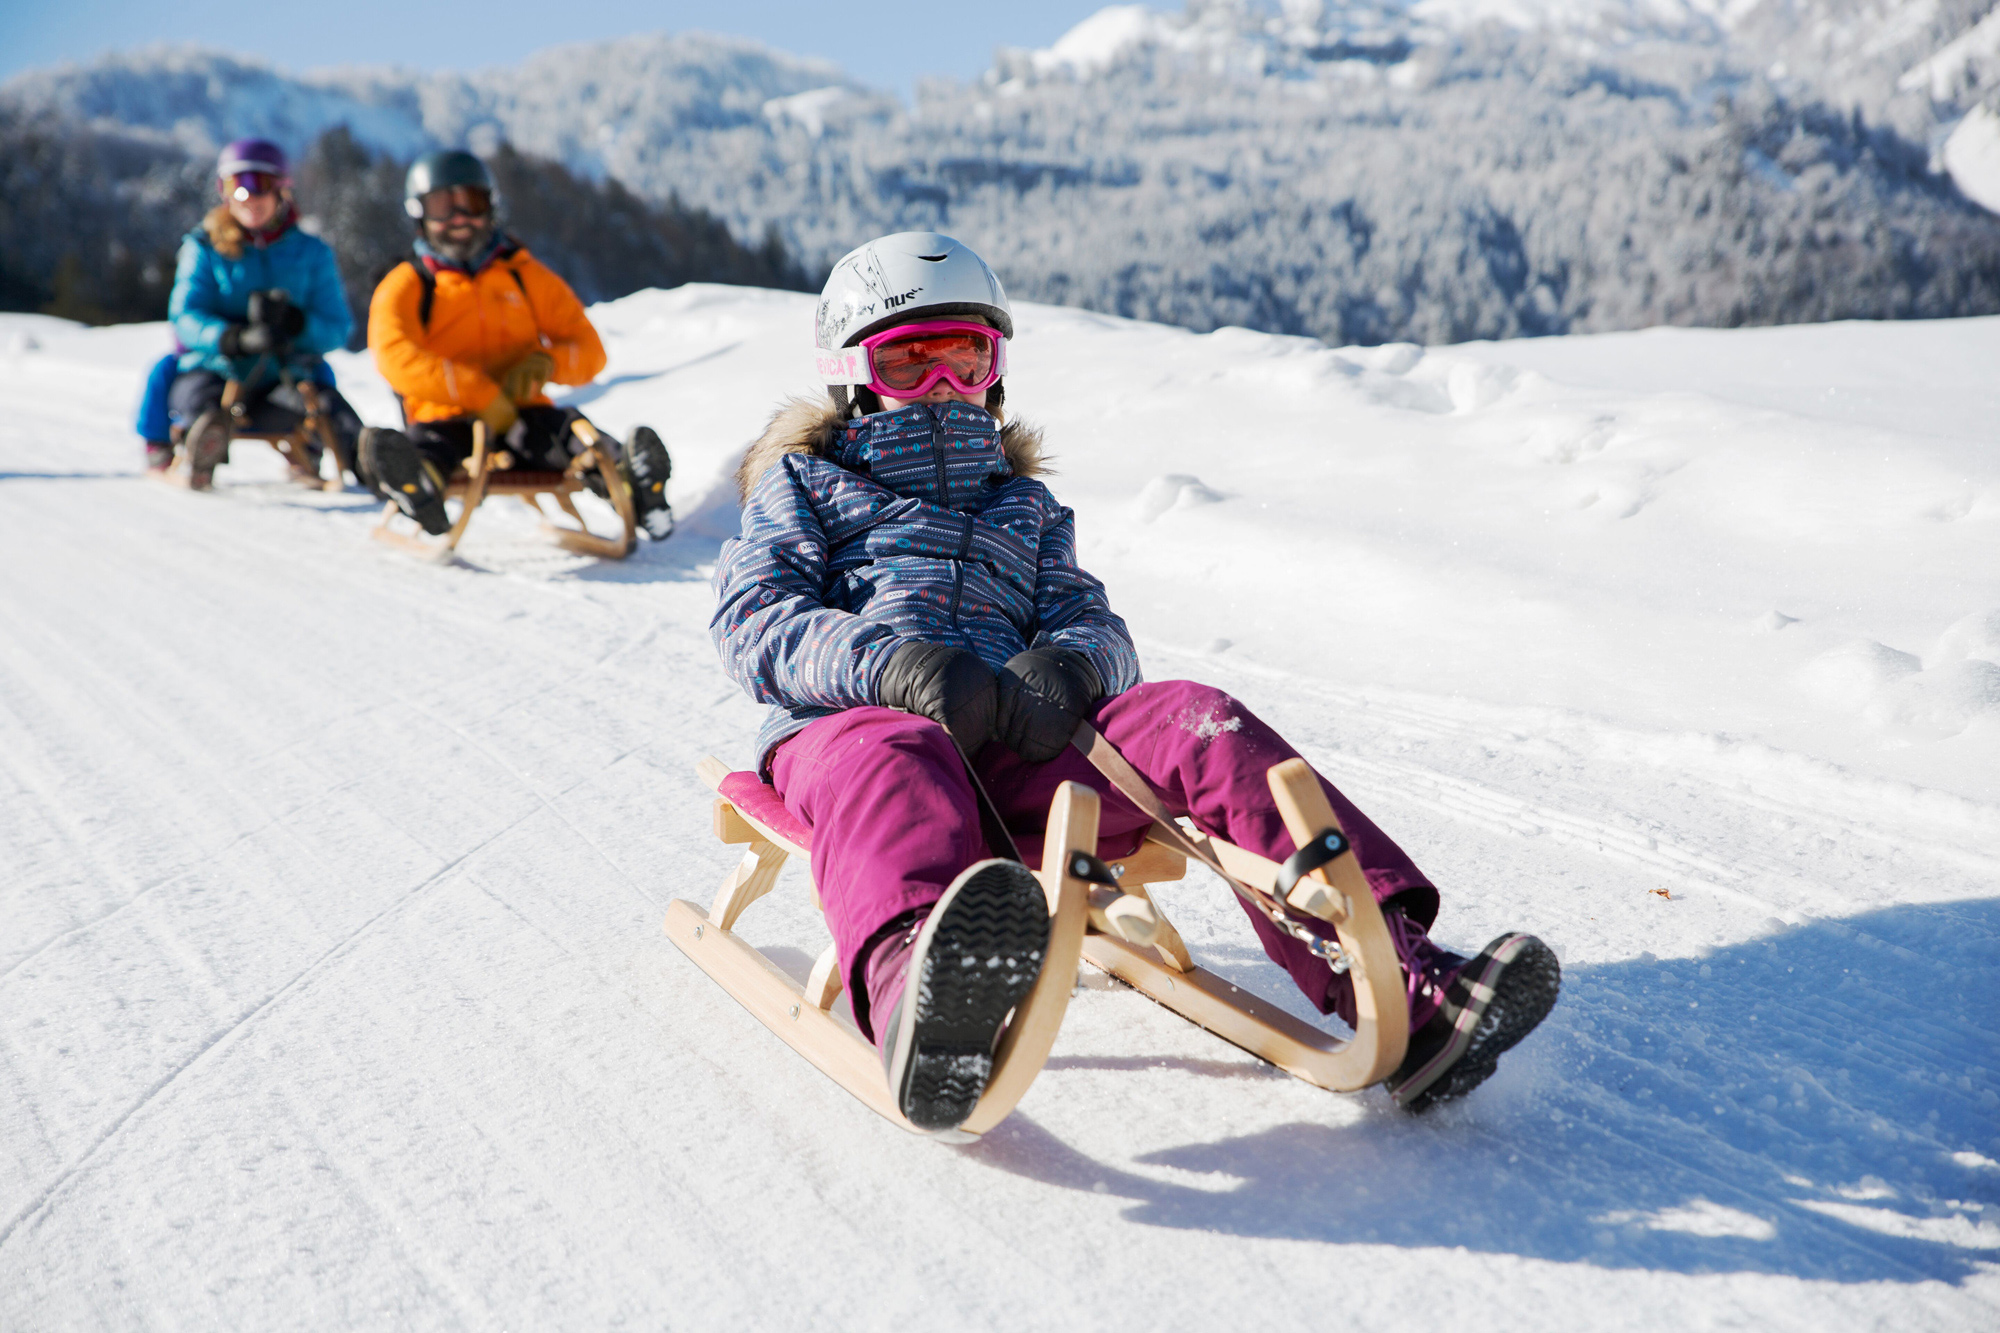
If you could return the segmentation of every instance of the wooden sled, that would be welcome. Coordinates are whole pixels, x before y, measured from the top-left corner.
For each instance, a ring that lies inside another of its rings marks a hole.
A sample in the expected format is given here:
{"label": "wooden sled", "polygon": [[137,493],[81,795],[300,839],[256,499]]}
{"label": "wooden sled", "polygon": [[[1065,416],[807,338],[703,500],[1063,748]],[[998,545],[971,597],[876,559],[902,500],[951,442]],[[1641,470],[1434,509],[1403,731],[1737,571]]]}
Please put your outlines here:
{"label": "wooden sled", "polygon": [[[344,473],[353,469],[353,460],[344,453],[329,416],[322,412],[318,386],[308,380],[295,383],[307,410],[301,423],[289,432],[261,431],[247,428],[248,412],[242,398],[242,382],[232,379],[226,383],[217,414],[226,432],[221,461],[227,462],[229,446],[239,439],[267,441],[289,465],[294,480],[328,492],[339,492],[345,489]],[[174,485],[191,486],[191,458],[185,447],[178,449],[174,461],[158,476]],[[323,479],[309,446],[316,437],[324,454],[336,460],[332,479]],[[172,442],[181,446],[188,435],[207,426],[206,412],[189,427],[176,431]]]}
{"label": "wooden sled", "polygon": [[[566,550],[607,559],[623,559],[635,548],[637,528],[634,500],[628,484],[594,425],[579,416],[570,427],[587,446],[563,471],[517,469],[506,451],[489,451],[486,424],[473,422],[473,453],[446,483],[445,500],[457,500],[460,509],[448,532],[435,538],[417,531],[400,530],[396,523],[413,528],[393,501],[389,501],[372,536],[423,557],[440,561],[451,555],[478,507],[488,498],[513,495],[541,517],[544,530]],[[571,498],[586,487],[585,474],[595,469],[623,528],[616,538],[592,532]],[[540,503],[548,495],[576,526],[557,524]]]}
{"label": "wooden sled", "polygon": [[[1150,948],[1109,932],[1088,934],[1081,949],[1085,960],[1209,1031],[1305,1081],[1332,1091],[1357,1091],[1384,1079],[1402,1063],[1408,1042],[1408,1011],[1402,967],[1380,909],[1350,848],[1300,881],[1288,900],[1293,907],[1332,924],[1355,991],[1356,1035],[1344,1043],[1194,964],[1179,934],[1154,903],[1155,935]],[[1316,778],[1303,760],[1293,759],[1270,768],[1267,778],[1285,825],[1298,847],[1340,826]],[[1124,894],[1150,899],[1144,886],[1184,878],[1187,858],[1157,824],[1135,854],[1109,863]],[[1277,862],[1183,828],[1181,836],[1207,848],[1232,877],[1247,884],[1272,887],[1279,878]]]}
{"label": "wooden sled", "polygon": [[[1046,829],[1041,878],[1054,916],[1047,957],[1036,986],[1003,1036],[987,1092],[953,1141],[971,1139],[997,1125],[1015,1106],[1045,1062],[1067,1004],[1079,957],[1208,1030],[1309,1083],[1335,1091],[1357,1091],[1385,1078],[1401,1063],[1407,1046],[1408,1018],[1401,965],[1378,906],[1350,850],[1311,873],[1293,889],[1290,904],[1332,924],[1356,992],[1357,1032],[1343,1043],[1200,968],[1143,886],[1184,878],[1187,859],[1157,825],[1135,852],[1108,862],[1116,890],[1083,879],[1074,852],[1095,850],[1099,803],[1095,792],[1072,781],[1058,788]],[[919,1132],[896,1110],[876,1051],[851,1024],[830,1012],[842,986],[834,949],[824,950],[803,987],[732,931],[745,906],[772,890],[788,855],[809,856],[810,835],[754,774],[736,773],[710,757],[697,770],[717,795],[714,828],[723,843],[750,845],[708,912],[683,899],[669,906],[664,929],[676,945],[780,1037],[872,1109],[912,1132]],[[1309,767],[1297,759],[1272,767],[1267,777],[1289,831],[1300,846],[1339,824]],[[1276,884],[1281,867],[1265,858],[1196,833],[1192,835],[1240,881]]]}
{"label": "wooden sled", "polygon": [[[733,932],[734,925],[747,905],[771,891],[789,855],[809,857],[810,834],[754,774],[730,772],[720,761],[707,757],[697,769],[716,793],[714,825],[721,842],[749,846],[708,911],[684,899],[671,902],[663,927],[672,941],[767,1027],[863,1103],[903,1129],[923,1134],[898,1111],[877,1050],[849,1021],[831,1012],[843,985],[833,945],[821,952],[804,987]],[[1037,872],[1051,905],[1051,934],[1040,976],[1002,1035],[986,1091],[961,1129],[931,1136],[964,1143],[995,1127],[1013,1110],[1045,1063],[1072,993],[1086,921],[1091,912],[1091,884],[1077,877],[1074,853],[1094,850],[1099,812],[1097,793],[1077,783],[1063,783],[1052,802],[1041,871]]]}

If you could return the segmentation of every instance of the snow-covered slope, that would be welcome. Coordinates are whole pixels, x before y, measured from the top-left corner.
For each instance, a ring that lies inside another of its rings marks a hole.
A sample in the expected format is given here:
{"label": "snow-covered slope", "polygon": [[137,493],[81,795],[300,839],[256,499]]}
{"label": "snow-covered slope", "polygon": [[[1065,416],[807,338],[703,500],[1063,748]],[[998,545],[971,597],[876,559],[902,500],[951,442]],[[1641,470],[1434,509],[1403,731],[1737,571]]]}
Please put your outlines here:
{"label": "snow-covered slope", "polygon": [[[1101,978],[1086,978],[1049,1068],[1009,1123],[975,1147],[948,1149],[894,1132],[787,1052],[662,939],[666,901],[710,896],[728,866],[691,765],[706,752],[741,763],[758,714],[714,663],[706,579],[734,516],[725,473],[780,394],[805,387],[809,297],[697,286],[597,308],[613,362],[578,398],[610,429],[651,421],[673,444],[684,532],[618,566],[576,561],[542,546],[517,506],[481,515],[453,567],[427,567],[367,540],[372,504],[288,489],[264,447],[244,443],[212,496],[141,481],[126,409],[165,331],[0,320],[0,1327],[796,1327],[1223,1328],[1258,1323],[1388,1329],[1447,1318],[1498,1328],[1988,1328],[2000,1304],[2000,1034],[1986,996],[2000,959],[2000,465],[1991,448],[2000,320],[1647,334],[1435,349],[1338,349],[1231,329],[1206,336],[1044,306],[1021,309],[1009,402],[1046,427],[1085,556],[1139,636],[1147,673],[1221,683],[1268,717],[1410,849],[1444,889],[1439,938],[1465,947],[1515,925],[1547,937],[1565,959],[1565,1001],[1478,1095],[1421,1121],[1282,1077]],[[1277,1001],[1290,999],[1218,884],[1194,878],[1161,895],[1204,961]],[[801,975],[824,940],[796,881],[744,918]],[[394,411],[363,358],[338,367],[365,417]]]}

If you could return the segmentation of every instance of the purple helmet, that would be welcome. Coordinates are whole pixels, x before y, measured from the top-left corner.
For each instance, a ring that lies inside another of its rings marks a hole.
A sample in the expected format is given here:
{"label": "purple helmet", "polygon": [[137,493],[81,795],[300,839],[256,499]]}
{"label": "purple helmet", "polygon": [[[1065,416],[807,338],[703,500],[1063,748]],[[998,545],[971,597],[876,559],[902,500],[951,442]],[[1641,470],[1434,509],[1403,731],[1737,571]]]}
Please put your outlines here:
{"label": "purple helmet", "polygon": [[241,173],[260,172],[283,178],[289,177],[289,165],[285,153],[276,144],[262,138],[245,138],[230,143],[219,154],[215,175],[220,179],[229,179]]}

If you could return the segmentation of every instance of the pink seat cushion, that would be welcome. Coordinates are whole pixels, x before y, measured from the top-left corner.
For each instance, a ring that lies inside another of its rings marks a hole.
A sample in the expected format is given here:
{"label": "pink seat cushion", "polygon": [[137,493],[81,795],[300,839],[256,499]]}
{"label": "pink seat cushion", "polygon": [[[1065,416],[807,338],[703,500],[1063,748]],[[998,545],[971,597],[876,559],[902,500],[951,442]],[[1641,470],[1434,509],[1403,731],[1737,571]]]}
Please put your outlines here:
{"label": "pink seat cushion", "polygon": [[744,815],[760,823],[802,848],[811,849],[812,830],[787,808],[774,788],[760,780],[754,772],[733,772],[723,779],[717,791]]}

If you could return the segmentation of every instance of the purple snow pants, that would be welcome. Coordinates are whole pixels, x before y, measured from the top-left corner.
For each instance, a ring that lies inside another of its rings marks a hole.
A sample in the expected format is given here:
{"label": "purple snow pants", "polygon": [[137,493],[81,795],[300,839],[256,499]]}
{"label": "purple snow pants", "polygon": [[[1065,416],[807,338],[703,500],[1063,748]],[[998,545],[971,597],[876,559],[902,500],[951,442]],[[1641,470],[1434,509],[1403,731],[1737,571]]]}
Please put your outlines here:
{"label": "purple snow pants", "polygon": [[[939,724],[918,716],[881,707],[859,707],[815,721],[773,750],[772,781],[788,808],[813,829],[812,869],[858,1023],[872,1038],[863,965],[867,946],[892,919],[935,902],[961,870],[988,855],[972,787],[954,745]],[[1297,753],[1230,695],[1191,681],[1146,683],[1096,704],[1089,721],[1153,786],[1170,812],[1190,816],[1200,830],[1280,861],[1296,850],[1269,793],[1265,771]],[[1130,855],[1151,823],[1074,748],[1046,764],[1032,765],[995,742],[981,751],[975,767],[1010,831],[1027,844],[1040,838],[1053,794],[1062,781],[1075,780],[1101,795],[1100,855]],[[1437,913],[1437,893],[1407,855],[1322,777],[1321,782],[1379,902],[1397,894],[1411,918],[1428,926]],[[1351,984],[1307,948],[1244,906],[1263,947],[1322,1011],[1354,1018]]]}

